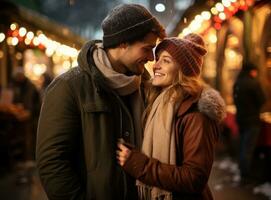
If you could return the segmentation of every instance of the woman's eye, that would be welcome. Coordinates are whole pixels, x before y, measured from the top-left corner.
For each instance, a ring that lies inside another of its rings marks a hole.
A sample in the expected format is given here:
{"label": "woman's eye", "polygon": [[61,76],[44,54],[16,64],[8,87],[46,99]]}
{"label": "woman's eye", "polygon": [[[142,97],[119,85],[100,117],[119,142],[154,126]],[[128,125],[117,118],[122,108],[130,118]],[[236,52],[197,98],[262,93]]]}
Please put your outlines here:
{"label": "woman's eye", "polygon": [[163,62],[168,63],[166,64],[170,63],[170,61],[166,59],[163,59]]}

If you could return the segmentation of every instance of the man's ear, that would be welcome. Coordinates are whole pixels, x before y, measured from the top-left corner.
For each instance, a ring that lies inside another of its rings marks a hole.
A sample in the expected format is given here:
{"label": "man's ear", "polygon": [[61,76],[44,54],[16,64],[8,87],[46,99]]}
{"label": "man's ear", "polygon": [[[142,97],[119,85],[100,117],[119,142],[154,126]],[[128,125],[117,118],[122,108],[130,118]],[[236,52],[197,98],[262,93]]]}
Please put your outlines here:
{"label": "man's ear", "polygon": [[122,43],[118,46],[121,48],[126,49],[128,47],[128,43]]}

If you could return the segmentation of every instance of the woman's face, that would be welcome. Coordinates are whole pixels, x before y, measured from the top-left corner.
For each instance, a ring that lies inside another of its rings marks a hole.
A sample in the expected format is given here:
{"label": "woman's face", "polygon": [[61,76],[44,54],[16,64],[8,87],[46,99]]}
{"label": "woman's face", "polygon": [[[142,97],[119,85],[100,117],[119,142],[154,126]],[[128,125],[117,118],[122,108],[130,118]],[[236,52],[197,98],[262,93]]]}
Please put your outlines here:
{"label": "woman's face", "polygon": [[154,65],[153,66],[154,77],[152,83],[152,85],[162,87],[167,87],[172,84],[178,75],[179,66],[178,64],[168,52],[164,50],[160,50],[162,51],[158,52],[158,56]]}

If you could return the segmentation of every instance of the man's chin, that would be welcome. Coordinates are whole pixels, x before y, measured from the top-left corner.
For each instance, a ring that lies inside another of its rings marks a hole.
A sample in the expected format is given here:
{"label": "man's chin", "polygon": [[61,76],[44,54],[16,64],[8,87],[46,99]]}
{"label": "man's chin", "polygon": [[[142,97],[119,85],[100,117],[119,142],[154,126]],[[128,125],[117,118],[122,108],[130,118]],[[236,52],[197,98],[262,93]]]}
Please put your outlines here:
{"label": "man's chin", "polygon": [[133,75],[137,75],[138,76],[143,74],[145,69],[144,65],[142,69],[141,66],[139,69],[138,67],[136,71],[130,71],[125,74],[127,75],[131,75],[129,76]]}

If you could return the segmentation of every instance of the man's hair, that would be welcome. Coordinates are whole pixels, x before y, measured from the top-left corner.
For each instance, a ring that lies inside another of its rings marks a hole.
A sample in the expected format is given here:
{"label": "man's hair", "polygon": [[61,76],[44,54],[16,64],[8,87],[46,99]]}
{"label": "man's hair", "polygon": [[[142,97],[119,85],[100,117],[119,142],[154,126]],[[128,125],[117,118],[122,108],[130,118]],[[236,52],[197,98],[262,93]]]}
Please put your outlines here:
{"label": "man's hair", "polygon": [[165,36],[165,30],[155,17],[144,7],[138,4],[122,4],[112,9],[102,23],[103,35],[103,44],[104,48],[113,48],[123,43],[132,43],[138,41],[142,39],[149,33],[153,33],[157,35],[162,40]]}

